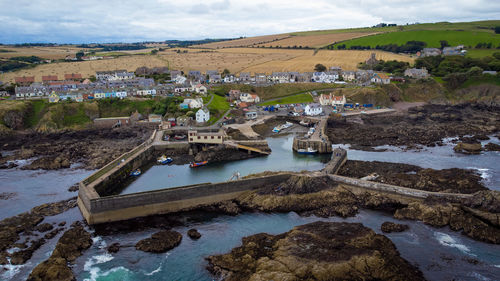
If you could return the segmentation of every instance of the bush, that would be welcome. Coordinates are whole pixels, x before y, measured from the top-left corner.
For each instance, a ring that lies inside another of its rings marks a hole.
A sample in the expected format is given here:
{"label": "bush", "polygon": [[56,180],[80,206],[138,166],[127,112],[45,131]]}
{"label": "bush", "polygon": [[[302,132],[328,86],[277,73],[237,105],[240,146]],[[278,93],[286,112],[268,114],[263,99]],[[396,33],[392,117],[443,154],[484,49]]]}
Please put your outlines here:
{"label": "bush", "polygon": [[322,64],[316,64],[314,70],[317,72],[322,72],[326,71],[327,68]]}

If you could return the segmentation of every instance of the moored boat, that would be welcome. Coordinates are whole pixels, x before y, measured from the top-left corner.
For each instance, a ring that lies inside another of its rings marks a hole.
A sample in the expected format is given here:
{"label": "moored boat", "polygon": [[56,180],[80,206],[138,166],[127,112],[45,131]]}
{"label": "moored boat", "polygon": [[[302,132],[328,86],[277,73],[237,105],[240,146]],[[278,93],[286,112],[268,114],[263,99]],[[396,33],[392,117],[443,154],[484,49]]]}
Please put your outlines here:
{"label": "moored boat", "polygon": [[182,140],[186,138],[186,135],[175,135],[174,138],[176,140]]}
{"label": "moored boat", "polygon": [[132,171],[130,175],[136,177],[140,175],[142,174],[140,173],[142,173],[140,169],[135,169],[137,170]]}
{"label": "moored boat", "polygon": [[174,161],[173,160],[171,157],[167,157],[164,155],[163,155],[157,159],[157,162],[160,164],[168,164]]}
{"label": "moored boat", "polygon": [[207,165],[208,163],[208,161],[204,161],[200,162],[192,162],[190,163],[190,167],[193,168]]}
{"label": "moored boat", "polygon": [[318,151],[310,147],[306,148],[308,149],[299,149],[296,151],[300,154],[316,154]]}

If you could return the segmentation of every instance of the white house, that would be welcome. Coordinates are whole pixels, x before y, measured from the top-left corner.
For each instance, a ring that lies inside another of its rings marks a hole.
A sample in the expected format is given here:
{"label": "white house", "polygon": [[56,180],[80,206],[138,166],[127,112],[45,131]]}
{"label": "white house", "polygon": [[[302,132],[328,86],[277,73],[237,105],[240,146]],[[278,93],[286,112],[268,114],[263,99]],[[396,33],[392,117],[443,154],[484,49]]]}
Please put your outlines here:
{"label": "white house", "polygon": [[332,105],[332,94],[321,94],[319,99],[319,103],[322,105]]}
{"label": "white house", "polygon": [[198,84],[193,87],[193,88],[196,93],[205,94],[207,93],[207,89],[204,85],[200,84]]}
{"label": "white house", "polygon": [[187,104],[189,107],[190,108],[202,108],[203,106],[203,100],[201,98],[198,98],[194,99],[184,99],[183,104]]}
{"label": "white house", "polygon": [[310,116],[314,116],[319,115],[323,112],[322,106],[320,104],[316,103],[312,103],[307,105],[306,106],[304,110],[306,115]]}
{"label": "white house", "polygon": [[175,84],[184,84],[187,80],[187,78],[183,76],[179,75],[177,76],[173,79]]}
{"label": "white house", "polygon": [[239,97],[239,98],[242,102],[249,103],[256,103],[260,102],[260,97],[258,95],[254,94],[245,93],[241,93]]}
{"label": "white house", "polygon": [[372,76],[371,81],[372,83],[381,84],[390,84],[390,77],[383,73],[376,73]]}
{"label": "white house", "polygon": [[334,71],[329,71],[325,72],[325,77],[324,82],[327,83],[332,83],[339,79],[339,75],[338,72]]}
{"label": "white house", "polygon": [[116,92],[116,97],[117,97],[122,99],[127,97],[127,92],[125,91],[120,91]]}
{"label": "white house", "polygon": [[196,119],[197,123],[202,123],[207,122],[210,118],[210,113],[208,109],[206,108],[200,108],[196,113]]}
{"label": "white house", "polygon": [[346,98],[345,95],[341,96],[334,96],[333,94],[332,99],[332,103],[330,103],[334,106],[341,105],[343,106],[346,102]]}
{"label": "white house", "polygon": [[136,95],[139,96],[145,96],[149,95],[154,96],[156,95],[156,89],[147,89],[145,90],[137,90]]}
{"label": "white house", "polygon": [[322,72],[314,72],[312,76],[311,82],[325,83],[324,82],[327,78],[327,77],[326,73]]}
{"label": "white house", "polygon": [[235,80],[235,76],[231,74],[232,75],[228,75],[223,78],[223,82],[226,83],[234,83],[236,79]]}

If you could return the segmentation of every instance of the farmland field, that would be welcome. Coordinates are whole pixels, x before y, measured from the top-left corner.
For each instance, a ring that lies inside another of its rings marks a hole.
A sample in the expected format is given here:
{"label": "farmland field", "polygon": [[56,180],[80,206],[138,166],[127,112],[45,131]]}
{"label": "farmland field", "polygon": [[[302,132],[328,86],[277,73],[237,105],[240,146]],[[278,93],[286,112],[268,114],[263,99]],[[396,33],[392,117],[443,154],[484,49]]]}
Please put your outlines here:
{"label": "farmland field", "polygon": [[344,33],[335,33],[315,35],[305,36],[294,36],[280,40],[262,44],[257,45],[259,46],[270,47],[270,46],[277,47],[275,46],[286,47],[292,47],[297,46],[308,47],[312,48],[321,47],[338,42],[355,38],[377,34],[375,33],[359,33],[346,32]]}
{"label": "farmland field", "polygon": [[291,36],[287,34],[278,34],[276,35],[270,35],[251,37],[233,40],[227,41],[218,42],[210,43],[199,45],[193,46],[196,48],[206,48],[213,49],[233,47],[245,47],[255,45],[262,43],[269,42],[276,40],[279,40]]}
{"label": "farmland field", "polygon": [[493,33],[486,32],[468,31],[421,30],[416,30],[414,31],[407,31],[386,33],[354,39],[342,43],[348,48],[351,46],[369,46],[373,48],[378,45],[384,45],[393,44],[402,45],[409,41],[422,41],[427,43],[427,47],[440,47],[440,40],[446,40],[451,46],[462,45],[474,47],[477,43],[488,42],[493,43],[494,48],[500,44],[500,36]]}
{"label": "farmland field", "polygon": [[36,56],[41,57],[45,59],[64,59],[67,55],[75,56],[76,52],[82,50],[82,48],[77,48],[74,46],[49,47],[20,47],[4,46],[0,46],[0,49],[10,51],[8,52],[0,52],[0,58],[8,58],[20,56]]}
{"label": "farmland field", "polygon": [[[289,71],[310,72],[314,71],[314,66],[319,63],[329,66],[335,65],[350,70],[356,69],[358,63],[369,58],[371,51],[330,50],[321,50],[316,53],[312,50],[276,49],[252,48],[228,48],[215,50],[179,49],[189,51],[185,53],[178,53],[171,49],[160,52],[156,55],[136,55],[122,56],[114,59],[90,61],[53,63],[40,65],[34,68],[0,74],[0,81],[11,82],[18,76],[35,76],[35,81],[41,81],[42,75],[57,75],[62,78],[65,73],[81,73],[85,78],[94,75],[96,71],[119,69],[125,69],[129,71],[135,71],[138,67],[145,66],[149,67],[164,66],[186,72],[190,70],[199,70],[203,72],[214,69],[221,71],[227,68],[232,73],[239,73],[243,71],[270,73],[274,71]],[[412,57],[380,51],[374,51],[378,59],[414,62]]]}
{"label": "farmland field", "polygon": [[500,53],[500,50],[498,49],[469,49],[471,50],[467,50],[467,57],[476,58],[480,58],[488,56],[492,57],[491,56],[495,53]]}

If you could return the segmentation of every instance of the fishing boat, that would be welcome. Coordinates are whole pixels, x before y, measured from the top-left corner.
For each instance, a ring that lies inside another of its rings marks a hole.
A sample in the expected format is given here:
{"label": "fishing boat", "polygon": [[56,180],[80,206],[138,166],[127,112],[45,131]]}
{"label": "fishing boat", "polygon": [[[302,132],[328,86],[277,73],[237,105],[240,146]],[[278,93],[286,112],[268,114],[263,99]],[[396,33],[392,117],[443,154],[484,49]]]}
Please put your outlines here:
{"label": "fishing boat", "polygon": [[186,138],[186,135],[176,135],[175,134],[174,139],[178,140],[182,140]]}
{"label": "fishing boat", "polygon": [[132,171],[130,175],[136,177],[140,175],[142,174],[140,173],[142,173],[140,169],[135,169],[137,170]]}
{"label": "fishing boat", "polygon": [[208,161],[204,161],[200,162],[192,162],[190,163],[190,167],[193,168],[207,165],[208,163]]}
{"label": "fishing boat", "polygon": [[306,148],[308,149],[299,149],[296,151],[300,154],[307,154],[309,155],[316,154],[318,151],[310,147]]}
{"label": "fishing boat", "polygon": [[170,139],[170,135],[164,135],[164,141],[169,141]]}
{"label": "fishing boat", "polygon": [[172,158],[168,157],[167,157],[164,155],[163,155],[157,159],[157,161],[159,164],[163,164],[163,165],[171,163],[173,160]]}
{"label": "fishing boat", "polygon": [[274,127],[272,131],[275,133],[279,133],[281,129],[281,127],[279,126],[275,127]]}

